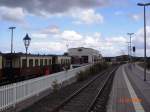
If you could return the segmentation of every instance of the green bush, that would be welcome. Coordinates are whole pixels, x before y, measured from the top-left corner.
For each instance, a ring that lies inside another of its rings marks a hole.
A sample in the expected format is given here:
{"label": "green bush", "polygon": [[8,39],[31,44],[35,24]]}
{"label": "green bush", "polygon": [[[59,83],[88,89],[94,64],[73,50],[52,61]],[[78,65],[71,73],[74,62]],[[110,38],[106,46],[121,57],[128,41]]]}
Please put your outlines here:
{"label": "green bush", "polygon": [[61,87],[60,84],[58,84],[57,80],[55,80],[52,82],[52,86],[53,92],[57,92],[60,88]]}
{"label": "green bush", "polygon": [[[150,69],[150,60],[147,60],[146,67],[148,69]],[[139,64],[143,69],[145,65],[144,62],[140,62]]]}
{"label": "green bush", "polygon": [[93,75],[95,75],[99,73],[103,70],[107,68],[108,68],[109,65],[107,63],[103,62],[104,63],[97,63],[92,66],[88,68],[84,71],[80,71],[77,75],[77,81],[81,81],[85,80],[88,76]]}
{"label": "green bush", "polygon": [[81,72],[77,73],[77,81],[82,81],[87,78],[87,73],[86,75],[84,71],[79,71]]}
{"label": "green bush", "polygon": [[150,69],[150,60],[148,58],[147,63],[147,68]]}

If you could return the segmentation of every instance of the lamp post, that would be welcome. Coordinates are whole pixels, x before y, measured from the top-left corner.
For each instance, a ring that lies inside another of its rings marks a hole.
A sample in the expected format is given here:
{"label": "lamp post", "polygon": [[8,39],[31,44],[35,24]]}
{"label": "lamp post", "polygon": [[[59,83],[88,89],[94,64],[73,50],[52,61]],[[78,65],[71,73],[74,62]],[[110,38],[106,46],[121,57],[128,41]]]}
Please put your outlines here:
{"label": "lamp post", "polygon": [[146,6],[149,6],[150,4],[150,3],[139,3],[136,5],[141,6],[145,7],[144,8],[144,81],[146,81],[146,59],[147,61],[146,52]]}
{"label": "lamp post", "polygon": [[126,34],[130,36],[130,43],[129,41],[130,46],[129,44],[130,50],[129,49],[130,52],[130,63],[132,60],[132,50],[131,45],[132,47],[131,42],[131,36],[135,33],[128,33]]}
{"label": "lamp post", "polygon": [[26,68],[27,66],[27,51],[30,44],[31,39],[28,35],[27,33],[26,35],[23,39],[24,45],[25,45],[26,53]]}
{"label": "lamp post", "polygon": [[129,61],[129,46],[130,48],[129,43],[131,42],[126,42],[127,44],[128,56],[128,63]]}

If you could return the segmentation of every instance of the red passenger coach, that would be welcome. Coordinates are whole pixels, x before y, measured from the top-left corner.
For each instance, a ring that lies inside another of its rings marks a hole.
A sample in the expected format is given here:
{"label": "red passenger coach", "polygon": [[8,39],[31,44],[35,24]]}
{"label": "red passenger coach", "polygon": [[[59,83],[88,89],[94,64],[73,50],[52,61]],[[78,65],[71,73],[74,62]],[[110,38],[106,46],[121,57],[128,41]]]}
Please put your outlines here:
{"label": "red passenger coach", "polygon": [[3,57],[3,66],[4,76],[8,78],[9,79],[20,77],[34,77],[43,75],[47,75],[51,73],[51,72],[48,71],[53,71],[51,70],[52,68],[52,56],[44,55],[33,55],[29,54],[27,58],[27,61],[26,59],[26,55],[22,53],[12,53],[14,54],[9,53],[8,54],[4,54]]}
{"label": "red passenger coach", "polygon": [[68,70],[69,69],[71,62],[71,57],[67,56],[59,55],[40,55],[28,54],[26,60],[26,55],[22,53],[6,53],[8,54],[4,54],[0,55],[0,79],[7,79],[12,81],[13,79],[18,80],[19,78],[19,82],[21,80],[28,79],[44,75],[48,75],[54,73],[62,71],[64,66],[68,66]]}

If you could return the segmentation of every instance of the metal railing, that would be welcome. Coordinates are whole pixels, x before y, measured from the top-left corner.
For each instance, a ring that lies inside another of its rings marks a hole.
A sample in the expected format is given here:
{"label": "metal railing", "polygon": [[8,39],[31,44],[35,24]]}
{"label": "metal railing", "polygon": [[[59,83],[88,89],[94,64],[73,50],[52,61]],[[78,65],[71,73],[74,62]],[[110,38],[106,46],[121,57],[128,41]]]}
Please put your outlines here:
{"label": "metal railing", "polygon": [[37,95],[41,92],[46,90],[52,88],[52,85],[55,80],[57,80],[58,83],[62,83],[67,80],[76,76],[77,73],[82,70],[82,71],[86,69],[86,68],[90,66],[91,65],[88,65],[84,66],[77,68],[66,71],[61,72],[52,74],[50,75],[41,77],[28,80],[20,82],[7,85],[1,86],[0,87],[0,111],[2,111],[8,109],[8,108],[14,106],[14,108],[16,104],[27,99],[28,98],[33,97],[31,96]]}

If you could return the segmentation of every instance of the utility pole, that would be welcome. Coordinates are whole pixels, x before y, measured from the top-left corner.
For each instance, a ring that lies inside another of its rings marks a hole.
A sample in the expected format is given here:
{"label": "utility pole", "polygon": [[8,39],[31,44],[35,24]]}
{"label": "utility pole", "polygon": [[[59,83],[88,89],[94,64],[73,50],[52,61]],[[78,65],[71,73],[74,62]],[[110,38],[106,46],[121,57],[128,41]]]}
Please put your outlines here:
{"label": "utility pole", "polygon": [[17,27],[9,27],[9,28],[11,31],[11,55],[13,51],[13,30]]}
{"label": "utility pole", "polygon": [[10,70],[9,68],[10,73],[8,77],[10,81],[13,81],[13,77],[14,79],[13,75],[14,77],[13,73],[14,75],[13,70],[13,57],[12,59],[13,51],[13,30],[17,27],[9,27],[8,29],[12,30],[11,31],[11,52],[10,65]]}
{"label": "utility pole", "polygon": [[146,6],[150,6],[150,3],[139,3],[136,5],[144,7],[144,81],[146,81],[146,65],[147,67],[146,59],[147,61],[146,52]]}
{"label": "utility pole", "polygon": [[127,44],[128,56],[128,62],[129,60],[129,43],[131,42],[126,42]]}
{"label": "utility pole", "polygon": [[131,38],[134,33],[127,33],[127,36],[128,34],[130,38],[129,47],[130,47],[129,49],[130,53],[129,51],[130,55],[130,63],[132,60],[132,50],[131,46],[132,46]]}

